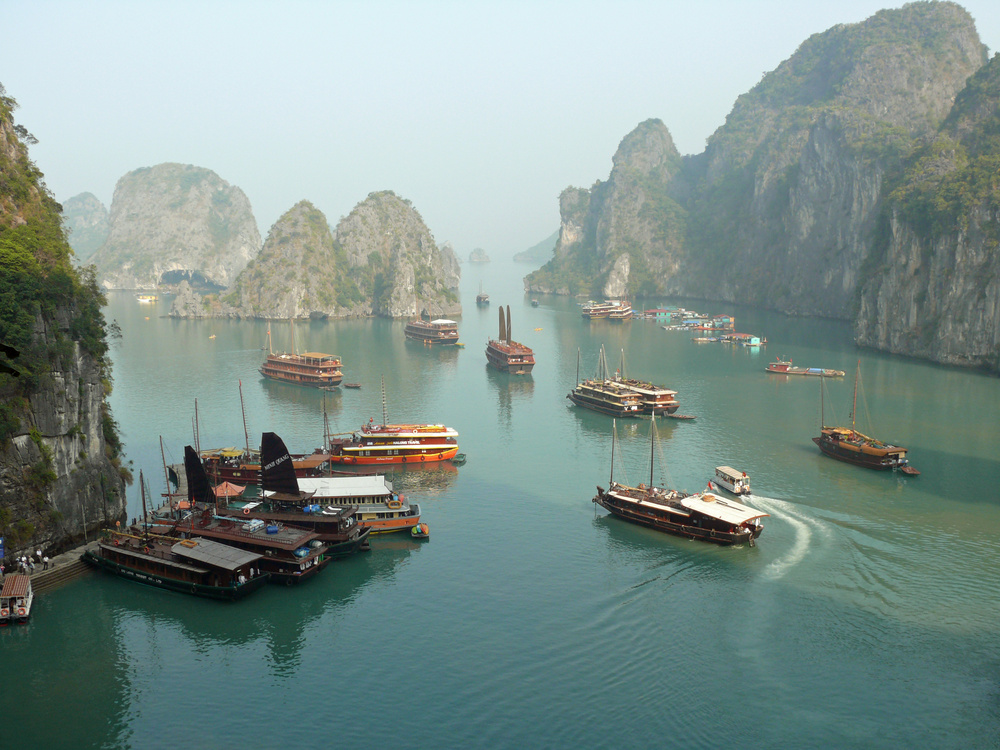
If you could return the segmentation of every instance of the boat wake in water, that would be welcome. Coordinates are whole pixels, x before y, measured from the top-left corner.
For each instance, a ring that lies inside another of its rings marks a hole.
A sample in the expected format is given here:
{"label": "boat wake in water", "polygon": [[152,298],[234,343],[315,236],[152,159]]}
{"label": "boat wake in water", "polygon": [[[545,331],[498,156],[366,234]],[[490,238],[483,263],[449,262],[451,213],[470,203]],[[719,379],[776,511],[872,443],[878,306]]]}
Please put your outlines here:
{"label": "boat wake in water", "polygon": [[795,531],[795,541],[785,555],[771,562],[766,569],[766,574],[773,579],[781,578],[804,558],[810,546],[813,528],[820,528],[820,521],[806,516],[791,503],[774,498],[752,494],[746,498],[748,504],[766,511],[774,518],[787,522]]}

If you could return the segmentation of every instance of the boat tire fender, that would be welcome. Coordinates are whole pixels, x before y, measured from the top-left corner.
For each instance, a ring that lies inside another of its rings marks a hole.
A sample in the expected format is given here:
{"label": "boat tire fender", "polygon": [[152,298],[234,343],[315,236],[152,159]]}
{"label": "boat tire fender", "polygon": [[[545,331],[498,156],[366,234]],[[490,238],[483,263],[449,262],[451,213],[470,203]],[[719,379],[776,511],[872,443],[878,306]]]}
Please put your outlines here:
{"label": "boat tire fender", "polygon": [[422,462],[425,461],[426,458],[423,454],[422,456],[421,454],[420,459]]}

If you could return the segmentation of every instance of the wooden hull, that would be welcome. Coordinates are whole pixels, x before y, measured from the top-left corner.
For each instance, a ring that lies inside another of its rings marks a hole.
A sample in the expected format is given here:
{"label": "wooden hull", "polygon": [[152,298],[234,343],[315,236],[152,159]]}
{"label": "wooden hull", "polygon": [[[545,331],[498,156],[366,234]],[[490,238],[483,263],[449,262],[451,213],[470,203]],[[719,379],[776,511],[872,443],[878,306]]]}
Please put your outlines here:
{"label": "wooden hull", "polygon": [[233,601],[241,599],[265,585],[269,579],[269,575],[263,573],[243,583],[229,586],[214,586],[173,578],[165,575],[130,567],[107,559],[89,550],[83,556],[84,561],[96,567],[123,578],[154,587],[211,599]]}
{"label": "wooden hull", "polygon": [[582,407],[605,414],[617,417],[628,418],[639,418],[646,416],[639,406],[635,406],[623,405],[612,402],[600,401],[586,396],[573,391],[567,397],[575,404]]}
{"label": "wooden hull", "polygon": [[748,543],[752,545],[762,532],[762,526],[758,526],[752,531],[733,533],[701,527],[667,519],[628,505],[620,505],[609,500],[608,494],[604,493],[596,496],[593,501],[617,517],[630,522],[672,535],[728,546]]}
{"label": "wooden hull", "polygon": [[[852,451],[834,441],[828,440],[822,437],[814,437],[813,441],[818,446],[822,453],[832,458],[866,468],[877,470],[890,470],[896,468],[905,469],[906,464],[882,454],[875,454],[862,451]],[[906,473],[912,473],[916,470],[911,470]]]}
{"label": "wooden hull", "polygon": [[534,358],[530,351],[526,354],[513,359],[504,352],[491,345],[487,347],[486,353],[488,364],[496,370],[510,374],[530,374],[535,364]]}

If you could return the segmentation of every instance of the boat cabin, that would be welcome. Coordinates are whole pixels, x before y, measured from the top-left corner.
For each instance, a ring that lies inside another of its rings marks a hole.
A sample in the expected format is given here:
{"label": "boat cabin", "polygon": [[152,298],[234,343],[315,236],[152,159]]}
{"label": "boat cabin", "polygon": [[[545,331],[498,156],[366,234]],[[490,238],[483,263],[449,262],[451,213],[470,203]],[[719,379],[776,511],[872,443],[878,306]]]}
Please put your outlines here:
{"label": "boat cabin", "polygon": [[720,466],[715,468],[715,477],[714,482],[728,491],[738,495],[749,494],[751,493],[749,476],[744,472],[738,471],[728,466]]}
{"label": "boat cabin", "polygon": [[33,601],[33,594],[30,576],[21,574],[9,574],[4,580],[0,595],[0,626],[16,622],[26,622],[30,615],[31,606]]}

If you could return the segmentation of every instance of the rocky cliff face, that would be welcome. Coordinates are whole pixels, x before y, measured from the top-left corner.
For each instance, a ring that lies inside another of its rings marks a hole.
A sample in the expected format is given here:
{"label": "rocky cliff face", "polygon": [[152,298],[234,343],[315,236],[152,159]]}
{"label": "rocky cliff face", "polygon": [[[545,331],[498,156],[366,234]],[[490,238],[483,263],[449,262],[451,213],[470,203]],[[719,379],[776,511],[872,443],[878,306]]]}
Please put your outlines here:
{"label": "rocky cliff face", "polygon": [[438,248],[425,224],[409,202],[388,191],[370,194],[331,232],[325,216],[308,201],[299,202],[272,227],[260,255],[240,275],[231,289],[219,297],[210,296],[203,299],[184,286],[171,309],[171,315],[186,317],[220,316],[273,318],[369,316],[408,317],[426,311],[433,315],[457,315],[462,311],[457,296],[460,268],[451,248]]}
{"label": "rocky cliff face", "polygon": [[[922,2],[879,13],[861,24],[838,26],[808,39],[791,57],[736,102],[724,125],[711,137],[704,154],[677,160],[665,144],[670,137],[657,121],[645,122],[622,142],[609,180],[586,191],[568,189],[561,198],[562,226],[554,260],[524,280],[528,290],[612,296],[667,294],[732,301],[794,313],[847,319],[887,308],[888,298],[875,305],[875,293],[866,287],[866,304],[857,302],[869,275],[892,253],[887,237],[904,237],[907,224],[897,215],[890,231],[889,200],[919,152],[938,138],[938,129],[970,77],[987,62],[972,19],[962,7],[949,2]],[[860,339],[915,354],[912,331],[874,332],[866,325]],[[885,289],[906,295],[907,284],[885,280]],[[970,130],[971,105],[964,121],[953,126]],[[923,294],[939,296],[946,286],[938,284]]]}
{"label": "rocky cliff face", "polygon": [[439,249],[421,217],[408,200],[400,198],[389,190],[371,194],[337,225],[336,241],[345,251],[352,265],[358,269],[370,267],[374,270],[371,314],[395,318],[415,316],[425,311],[432,316],[461,315],[461,307],[457,292],[460,279],[460,266],[451,246]]}
{"label": "rocky cliff face", "polygon": [[162,284],[174,284],[183,280],[216,289],[228,287],[261,248],[260,236],[248,199],[240,189],[230,185],[212,171],[188,165],[169,163],[133,171],[121,178],[116,186],[109,219],[110,228],[107,240],[92,257],[102,286],[108,289],[152,289]]}
{"label": "rocky cliff face", "polygon": [[861,284],[855,327],[859,344],[950,364],[974,366],[1000,373],[1000,182],[1000,56],[996,56],[972,78],[961,94],[933,144],[922,149],[887,202],[885,229],[878,236]]}
{"label": "rocky cliff face", "polygon": [[121,445],[106,400],[110,379],[100,295],[94,278],[75,272],[70,263],[71,250],[61,227],[59,207],[40,180],[41,175],[28,158],[25,142],[34,142],[27,132],[13,124],[12,112],[17,104],[0,88],[0,297],[0,330],[4,344],[0,354],[0,529],[8,556],[41,548],[51,554],[105,524],[124,517],[126,469],[121,466]]}
{"label": "rocky cliff face", "polygon": [[109,231],[109,217],[107,209],[99,199],[88,191],[63,201],[63,222],[68,234],[68,239],[78,262],[86,261],[106,242]]}

